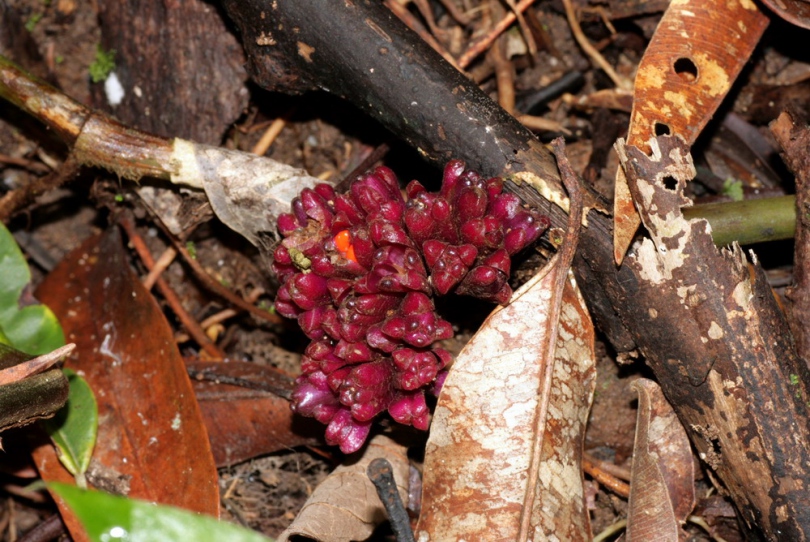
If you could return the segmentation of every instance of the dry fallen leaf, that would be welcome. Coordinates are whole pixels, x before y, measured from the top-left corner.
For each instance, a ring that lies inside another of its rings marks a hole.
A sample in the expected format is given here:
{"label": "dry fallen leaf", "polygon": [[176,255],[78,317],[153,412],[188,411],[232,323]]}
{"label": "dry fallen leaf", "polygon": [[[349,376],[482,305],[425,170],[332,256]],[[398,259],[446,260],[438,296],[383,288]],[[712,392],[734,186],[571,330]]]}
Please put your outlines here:
{"label": "dry fallen leaf", "polygon": [[285,542],[295,535],[305,536],[321,542],[347,542],[364,540],[369,537],[377,526],[386,519],[385,511],[377,495],[376,489],[367,476],[366,469],[373,459],[384,457],[391,463],[396,483],[403,502],[408,502],[409,465],[406,448],[384,435],[377,435],[363,449],[333,471],[315,490],[291,525],[277,538],[277,542]]}
{"label": "dry fallen leaf", "polygon": [[514,294],[508,305],[495,310],[458,356],[440,393],[425,454],[422,510],[416,530],[420,542],[444,540],[588,540],[591,536],[581,465],[584,431],[595,388],[594,328],[569,268],[578,240],[582,201],[575,175],[566,156],[561,138],[551,143],[570,199],[569,225],[561,249],[548,265]]}
{"label": "dry fallen leaf", "polygon": [[684,537],[681,526],[695,506],[694,467],[689,439],[674,411],[664,397],[660,387],[653,381],[641,378],[631,384],[639,394],[639,404],[633,461],[626,542],[657,540],[676,542]]}
{"label": "dry fallen leaf", "polygon": [[[69,255],[45,280],[37,290],[37,297],[48,304],[61,321],[67,338],[77,344],[76,353],[65,364],[83,375],[96,394],[99,410],[98,440],[87,476],[92,485],[133,497],[181,507],[216,516],[219,511],[217,475],[204,424],[183,362],[161,309],[131,270],[117,228],[92,238]],[[51,444],[44,441],[34,452],[35,462],[44,480],[73,483],[73,477],[62,467]],[[59,508],[74,540],[86,540],[73,514],[63,507]]]}
{"label": "dry fallen leaf", "polygon": [[[627,139],[627,145],[642,147],[654,135],[678,135],[690,146],[711,118],[749,58],[768,23],[768,19],[750,0],[731,0],[724,2],[709,0],[689,0],[670,3],[639,65],[635,81],[633,107]],[[623,169],[617,171],[614,199],[614,258],[617,263],[621,263],[641,221],[632,199]]]}
{"label": "dry fallen leaf", "polygon": [[227,363],[197,361],[186,365],[195,377],[192,382],[208,432],[215,461],[219,467],[232,465],[257,456],[302,445],[316,445],[322,442],[323,427],[313,419],[293,415],[289,401],[279,395],[290,395],[294,379],[273,368],[249,362],[231,361]]}

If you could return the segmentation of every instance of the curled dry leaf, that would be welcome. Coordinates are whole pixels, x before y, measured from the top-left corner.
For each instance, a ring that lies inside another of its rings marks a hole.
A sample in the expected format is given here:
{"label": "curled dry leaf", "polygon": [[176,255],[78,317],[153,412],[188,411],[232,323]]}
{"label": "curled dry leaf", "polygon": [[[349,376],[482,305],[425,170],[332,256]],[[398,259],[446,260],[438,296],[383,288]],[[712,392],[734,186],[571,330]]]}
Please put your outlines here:
{"label": "curled dry leaf", "polygon": [[653,381],[641,378],[631,384],[639,395],[639,404],[633,460],[628,522],[626,534],[626,542],[647,541],[676,542],[685,536],[680,527],[695,506],[694,467],[689,439],[674,411],[664,397],[660,387]]}
{"label": "curled dry leaf", "polygon": [[[532,500],[529,537],[535,540],[547,539],[552,533],[564,540],[584,540],[590,537],[589,515],[585,506],[580,462],[584,429],[595,385],[593,328],[583,302],[572,280],[566,280],[558,325],[547,326],[556,276],[568,270],[552,264],[518,291],[509,305],[494,312],[458,357],[441,391],[426,451],[422,512],[417,529],[418,540],[519,540],[522,513],[527,501]],[[550,362],[554,365],[545,424],[535,431],[535,423],[541,401],[541,379]],[[536,441],[543,446],[535,478],[529,476]],[[550,329],[556,343],[556,360],[543,357]]]}
{"label": "curled dry leaf", "polygon": [[[99,411],[98,439],[87,475],[90,484],[106,490],[216,516],[219,510],[217,476],[204,424],[183,362],[161,309],[131,270],[117,229],[112,229],[105,234],[91,238],[70,254],[45,280],[37,290],[38,297],[49,305],[61,321],[66,336],[77,345],[77,353],[65,364],[83,375],[96,395]],[[52,445],[43,441],[33,452],[36,465],[44,480],[72,483],[74,479],[60,464]],[[75,541],[87,539],[71,512],[60,506],[61,513]]]}
{"label": "curled dry leaf", "polygon": [[297,535],[309,537],[320,542],[346,542],[364,540],[370,536],[376,527],[386,519],[385,511],[367,474],[368,465],[376,458],[384,457],[391,463],[398,490],[403,502],[408,502],[409,465],[406,448],[384,435],[378,435],[373,438],[353,459],[338,467],[317,487],[291,525],[277,538],[277,542],[285,542]]}
{"label": "curled dry leaf", "polygon": [[[724,2],[709,0],[689,0],[670,3],[639,65],[634,86],[634,100],[627,140],[629,145],[642,146],[654,135],[677,135],[691,145],[719,106],[747,61],[768,23],[768,19],[751,0],[731,0]],[[641,221],[633,202],[623,170],[618,168],[614,199],[614,259],[621,263]]]}

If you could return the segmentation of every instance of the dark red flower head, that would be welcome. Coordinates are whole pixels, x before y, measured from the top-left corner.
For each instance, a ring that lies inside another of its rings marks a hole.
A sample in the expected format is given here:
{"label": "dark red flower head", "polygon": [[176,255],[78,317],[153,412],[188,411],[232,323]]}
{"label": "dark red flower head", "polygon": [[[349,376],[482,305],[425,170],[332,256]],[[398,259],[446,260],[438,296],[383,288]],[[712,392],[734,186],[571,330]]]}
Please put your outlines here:
{"label": "dark red flower head", "polygon": [[549,219],[523,206],[516,196],[504,192],[501,178],[485,179],[456,160],[446,165],[440,193],[430,193],[416,180],[406,187],[407,202],[392,171],[382,166],[356,180],[347,193],[339,195],[326,183],[304,191],[293,201],[292,212],[279,217],[278,228],[284,238],[275,251],[273,269],[281,283],[276,300],[276,310],[285,317],[295,318],[311,341],[302,358],[302,374],[296,381],[291,407],[297,412],[327,424],[326,440],[348,454],[363,446],[374,417],[386,410],[396,421],[426,430],[430,419],[424,392],[438,392],[451,356],[435,343],[453,336],[451,325],[437,314],[431,296],[454,292],[504,304],[513,294],[508,282],[512,255],[536,241],[549,225]]}

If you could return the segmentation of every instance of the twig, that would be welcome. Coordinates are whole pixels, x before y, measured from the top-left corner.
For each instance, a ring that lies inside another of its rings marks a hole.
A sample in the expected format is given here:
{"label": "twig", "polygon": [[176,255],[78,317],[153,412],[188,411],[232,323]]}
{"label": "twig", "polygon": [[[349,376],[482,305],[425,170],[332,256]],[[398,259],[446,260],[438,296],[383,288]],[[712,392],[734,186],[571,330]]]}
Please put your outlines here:
{"label": "twig", "polygon": [[536,0],[522,0],[516,5],[514,10],[510,12],[502,19],[483,37],[471,45],[463,55],[458,59],[457,64],[461,69],[465,69],[475,58],[489,48],[493,41],[499,37],[503,32],[507,28],[516,21],[516,13],[521,13],[527,9]]}
{"label": "twig", "polygon": [[374,485],[378,495],[389,517],[391,527],[395,535],[397,542],[414,542],[414,536],[410,526],[408,515],[397,489],[393,474],[393,468],[389,461],[381,457],[371,461],[367,468],[368,477]]}
{"label": "twig", "polygon": [[514,67],[506,56],[503,36],[493,42],[493,45],[488,54],[492,62],[494,67],[497,86],[498,101],[500,106],[509,113],[514,115],[515,109]]}
{"label": "twig", "polygon": [[339,192],[347,190],[349,186],[356,178],[358,176],[370,169],[375,163],[383,159],[390,150],[390,146],[386,143],[381,143],[356,167],[339,182],[335,186],[335,190]]}
{"label": "twig", "polygon": [[58,539],[61,535],[65,533],[65,526],[61,519],[60,513],[55,513],[28,531],[21,537],[17,539],[17,542],[46,542]]}
{"label": "twig", "polygon": [[601,542],[610,538],[617,533],[625,529],[627,525],[627,519],[622,519],[607,527],[593,538],[593,542]]}
{"label": "twig", "polygon": [[[157,277],[156,284],[159,291],[188,332],[205,352],[213,359],[225,359],[226,354],[210,340],[200,326],[183,307],[177,295],[169,286],[162,277]],[[154,259],[132,223],[127,218],[122,218],[119,223],[127,233],[130,241],[147,269],[151,270],[155,264]]]}
{"label": "twig", "polygon": [[0,222],[5,222],[20,209],[32,202],[37,196],[60,186],[66,182],[73,179],[79,173],[81,166],[71,153],[59,169],[34,180],[25,186],[11,191],[0,198]]}
{"label": "twig", "polygon": [[522,124],[534,132],[545,131],[560,133],[567,135],[572,133],[560,123],[556,121],[542,117],[531,115],[519,115],[515,118]]}
{"label": "twig", "polygon": [[620,480],[615,476],[602,469],[601,466],[592,462],[590,456],[584,455],[582,461],[583,470],[598,482],[615,493],[624,498],[628,498],[630,494],[630,486],[626,483]]}
{"label": "twig", "polygon": [[537,53],[537,46],[532,34],[531,30],[524,17],[521,11],[517,9],[517,6],[513,0],[504,0],[505,2],[510,8],[515,15],[517,21],[528,49],[530,55],[533,56]]}
{"label": "twig", "polygon": [[588,452],[584,452],[584,458],[591,463],[600,469],[621,480],[627,481],[631,481],[631,473],[630,469],[616,465],[616,464],[596,458]]}
{"label": "twig", "polygon": [[4,385],[20,381],[32,375],[41,373],[51,368],[74,350],[76,346],[75,343],[70,343],[45,354],[44,354],[10,367],[0,370],[0,385]]}
{"label": "twig", "polygon": [[0,163],[3,163],[24,168],[34,173],[42,174],[51,171],[51,168],[46,165],[46,164],[23,158],[15,157],[4,154],[0,154]]}
{"label": "twig", "polygon": [[[260,308],[247,301],[227,288],[223,286],[209,275],[196,259],[191,256],[180,240],[169,234],[169,238],[175,249],[189,266],[197,278],[202,282],[204,287],[210,291],[221,297],[231,304],[257,317],[275,324],[282,323],[282,319],[276,314]],[[165,226],[161,225],[165,232]]]}
{"label": "twig", "polygon": [[284,117],[279,117],[273,121],[250,152],[259,156],[263,156],[287,124],[287,119]]}
{"label": "twig", "polygon": [[432,48],[448,62],[461,72],[462,69],[455,60],[439,42],[428,32],[424,28],[406,8],[399,2],[395,0],[385,0],[384,3],[396,16]]}
{"label": "twig", "polygon": [[202,370],[190,368],[187,368],[187,372],[190,378],[200,381],[207,381],[222,384],[231,385],[253,390],[271,393],[287,400],[291,400],[293,383],[293,379],[289,378],[289,387],[280,387],[271,385],[266,382],[249,380],[249,379],[220,374],[216,373],[214,369],[206,369]]}
{"label": "twig", "polygon": [[592,45],[584,34],[578,21],[571,0],[562,0],[566,11],[567,18],[573,34],[582,49],[593,61],[600,68],[607,74],[618,88],[625,90],[629,90],[633,88],[633,83],[628,79],[619,75],[594,46]]}
{"label": "twig", "polygon": [[164,251],[156,261],[154,267],[150,270],[146,277],[143,278],[142,283],[147,290],[151,290],[157,280],[163,272],[174,260],[178,252],[173,247],[169,247]]}

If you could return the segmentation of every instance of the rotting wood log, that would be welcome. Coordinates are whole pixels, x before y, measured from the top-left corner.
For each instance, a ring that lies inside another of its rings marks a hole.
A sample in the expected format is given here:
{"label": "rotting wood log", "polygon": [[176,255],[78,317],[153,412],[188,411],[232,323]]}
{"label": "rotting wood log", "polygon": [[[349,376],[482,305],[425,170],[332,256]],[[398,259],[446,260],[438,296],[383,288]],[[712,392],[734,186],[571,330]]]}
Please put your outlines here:
{"label": "rotting wood log", "polygon": [[795,175],[796,193],[796,228],[794,252],[793,286],[787,290],[786,295],[790,307],[789,316],[799,356],[810,366],[810,156],[807,152],[810,148],[810,126],[798,124],[791,114],[784,112],[771,125],[771,130],[782,149],[782,155],[786,163]]}
{"label": "rotting wood log", "polygon": [[[746,266],[740,249],[719,253],[705,236],[695,236],[689,260],[676,279],[694,289],[697,296],[684,295],[670,282],[653,281],[635,253],[631,262],[617,269],[613,264],[611,220],[597,212],[589,212],[575,267],[592,311],[619,351],[636,344],[645,356],[699,452],[730,493],[746,522],[773,540],[807,540],[810,536],[810,517],[805,498],[810,482],[808,456],[808,369],[798,361],[791,336],[759,266]],[[525,181],[514,188],[527,201],[549,214],[555,226],[564,226],[566,201],[552,156],[532,135],[392,17],[378,1],[362,0],[327,3],[316,0],[223,0],[224,7],[241,31],[254,79],[267,88],[299,91],[314,85],[344,96],[437,163],[458,157],[485,174],[498,174]],[[636,171],[638,181],[652,182],[643,176],[656,173],[656,168]],[[598,207],[598,199],[591,194],[586,207]],[[666,235],[657,250],[667,247]],[[745,296],[734,299],[741,288]]]}

